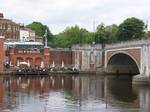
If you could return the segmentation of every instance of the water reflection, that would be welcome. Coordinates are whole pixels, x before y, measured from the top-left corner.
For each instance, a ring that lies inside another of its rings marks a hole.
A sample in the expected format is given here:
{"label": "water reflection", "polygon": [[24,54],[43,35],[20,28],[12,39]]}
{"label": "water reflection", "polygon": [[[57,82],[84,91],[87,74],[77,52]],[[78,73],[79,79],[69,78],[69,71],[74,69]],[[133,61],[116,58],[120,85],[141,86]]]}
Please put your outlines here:
{"label": "water reflection", "polygon": [[111,110],[111,112],[119,112],[123,110],[127,110],[128,112],[137,111],[150,111],[150,86],[133,86],[131,82],[132,82],[132,78],[127,76],[128,77],[122,76],[118,77],[114,76],[100,76],[96,75],[76,76],[69,76],[65,75],[57,76],[33,77],[32,76],[28,77],[0,77],[0,111],[8,110],[8,109],[14,112],[61,112],[80,112],[84,111],[88,112],[93,112],[106,111]]}

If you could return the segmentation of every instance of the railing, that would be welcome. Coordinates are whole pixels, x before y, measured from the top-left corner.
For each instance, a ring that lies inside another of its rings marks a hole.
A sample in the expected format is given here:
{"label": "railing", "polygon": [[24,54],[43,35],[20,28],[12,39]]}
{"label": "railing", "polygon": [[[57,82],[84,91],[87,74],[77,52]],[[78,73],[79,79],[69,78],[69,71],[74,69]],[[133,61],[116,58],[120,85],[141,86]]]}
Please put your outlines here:
{"label": "railing", "polygon": [[71,51],[71,48],[50,48],[50,51]]}

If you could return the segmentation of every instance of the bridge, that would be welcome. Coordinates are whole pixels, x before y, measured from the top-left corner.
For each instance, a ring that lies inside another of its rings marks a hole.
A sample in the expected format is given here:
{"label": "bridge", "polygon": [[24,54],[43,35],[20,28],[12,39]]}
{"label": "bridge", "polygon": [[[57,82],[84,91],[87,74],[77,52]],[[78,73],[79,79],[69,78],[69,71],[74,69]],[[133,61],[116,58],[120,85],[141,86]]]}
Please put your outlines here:
{"label": "bridge", "polygon": [[99,69],[97,68],[104,68],[105,72],[109,73],[120,74],[125,74],[138,75],[139,79],[145,78],[142,80],[149,80],[150,74],[150,39],[144,39],[142,40],[135,40],[123,42],[118,43],[110,44],[105,45],[105,48],[101,47],[103,46],[99,44],[93,45],[79,45],[73,46],[72,51],[74,55],[73,61],[76,66],[79,69],[83,71],[87,71],[91,70],[96,71]]}
{"label": "bridge", "polygon": [[129,41],[115,44],[107,45],[105,47],[105,54],[104,63],[104,67],[107,73],[121,73],[136,74],[134,75],[141,74],[138,76],[145,77],[149,78],[150,76],[150,39],[143,39],[145,40],[141,40]]}

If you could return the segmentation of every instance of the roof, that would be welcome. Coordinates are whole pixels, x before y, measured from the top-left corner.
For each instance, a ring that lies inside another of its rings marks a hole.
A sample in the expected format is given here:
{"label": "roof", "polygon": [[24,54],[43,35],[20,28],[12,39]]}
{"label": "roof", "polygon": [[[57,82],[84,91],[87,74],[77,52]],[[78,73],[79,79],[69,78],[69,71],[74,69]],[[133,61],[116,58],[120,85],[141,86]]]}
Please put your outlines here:
{"label": "roof", "polygon": [[0,23],[6,24],[4,23],[10,24],[14,24],[20,26],[20,25],[9,19],[0,18]]}
{"label": "roof", "polygon": [[22,42],[18,41],[20,42],[4,42],[5,45],[43,45],[43,43],[39,42]]}

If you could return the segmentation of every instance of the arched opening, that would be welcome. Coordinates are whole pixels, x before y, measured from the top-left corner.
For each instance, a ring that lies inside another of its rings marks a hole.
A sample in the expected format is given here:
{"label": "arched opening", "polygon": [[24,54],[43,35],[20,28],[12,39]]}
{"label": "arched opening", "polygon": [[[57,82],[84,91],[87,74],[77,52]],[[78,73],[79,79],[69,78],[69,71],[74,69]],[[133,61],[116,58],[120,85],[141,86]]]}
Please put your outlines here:
{"label": "arched opening", "polygon": [[39,57],[35,59],[35,66],[40,67],[41,66],[42,58]]}
{"label": "arched opening", "polygon": [[123,53],[118,53],[116,54],[109,58],[111,59],[108,60],[107,67],[107,71],[106,69],[107,73],[123,74],[130,74],[135,75],[139,74],[139,70],[138,66],[136,62],[132,57],[127,54]]}
{"label": "arched opening", "polygon": [[29,57],[27,57],[25,61],[29,64],[30,67],[33,67],[33,59]]}
{"label": "arched opening", "polygon": [[16,65],[20,63],[18,62],[23,62],[25,60],[21,57],[17,57],[16,60]]}

